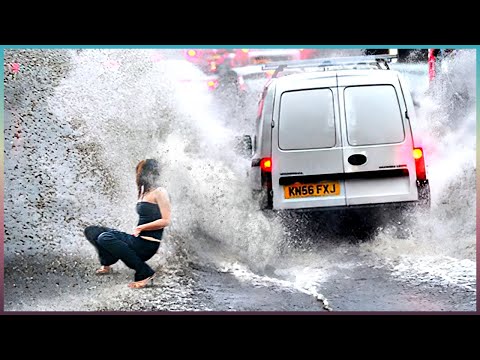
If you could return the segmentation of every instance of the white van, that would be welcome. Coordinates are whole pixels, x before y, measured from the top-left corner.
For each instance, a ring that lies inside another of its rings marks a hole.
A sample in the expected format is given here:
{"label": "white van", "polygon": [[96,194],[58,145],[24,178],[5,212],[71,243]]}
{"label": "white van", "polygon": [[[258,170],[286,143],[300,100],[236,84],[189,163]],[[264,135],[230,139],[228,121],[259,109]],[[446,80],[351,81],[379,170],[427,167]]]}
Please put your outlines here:
{"label": "white van", "polygon": [[[426,171],[423,149],[415,146],[412,124],[415,120],[414,108],[410,92],[399,73],[388,68],[389,56],[368,56],[330,59],[320,59],[268,65],[270,69],[277,67],[277,72],[265,87],[260,101],[255,136],[243,136],[253,153],[249,176],[252,188],[260,194],[261,209],[286,210],[322,210],[355,208],[369,206],[417,204],[430,206],[430,191]],[[301,69],[302,72],[279,77],[280,71]]]}

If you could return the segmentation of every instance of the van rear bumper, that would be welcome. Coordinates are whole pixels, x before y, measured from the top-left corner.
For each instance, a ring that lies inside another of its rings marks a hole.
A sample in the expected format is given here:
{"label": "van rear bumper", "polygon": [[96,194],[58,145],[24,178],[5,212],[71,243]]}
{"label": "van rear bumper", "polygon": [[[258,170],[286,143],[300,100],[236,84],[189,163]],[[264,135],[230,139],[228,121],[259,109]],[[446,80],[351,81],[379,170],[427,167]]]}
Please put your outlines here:
{"label": "van rear bumper", "polygon": [[280,212],[314,212],[337,211],[348,211],[350,210],[354,211],[364,209],[394,210],[398,210],[401,211],[415,208],[417,206],[421,205],[421,201],[407,201],[403,202],[381,203],[343,206],[317,207],[306,208],[288,209],[273,209],[273,211]]}

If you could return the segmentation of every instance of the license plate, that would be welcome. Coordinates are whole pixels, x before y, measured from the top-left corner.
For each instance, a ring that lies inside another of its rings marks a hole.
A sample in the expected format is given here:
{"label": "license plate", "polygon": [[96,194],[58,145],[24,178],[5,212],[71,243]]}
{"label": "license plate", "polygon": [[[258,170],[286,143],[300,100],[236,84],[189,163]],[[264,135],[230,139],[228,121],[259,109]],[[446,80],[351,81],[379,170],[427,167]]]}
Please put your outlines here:
{"label": "license plate", "polygon": [[293,184],[284,186],[284,195],[286,199],[299,198],[312,197],[331,196],[335,196],[340,194],[340,183],[337,181],[323,181],[319,183],[303,184],[298,182]]}

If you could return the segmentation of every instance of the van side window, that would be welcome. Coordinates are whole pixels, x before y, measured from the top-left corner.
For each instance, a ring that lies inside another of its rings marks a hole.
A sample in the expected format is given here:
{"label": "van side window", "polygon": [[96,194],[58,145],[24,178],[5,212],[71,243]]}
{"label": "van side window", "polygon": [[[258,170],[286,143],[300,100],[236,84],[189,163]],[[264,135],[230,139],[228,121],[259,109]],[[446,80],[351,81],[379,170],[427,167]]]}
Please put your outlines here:
{"label": "van side window", "polygon": [[405,133],[401,110],[397,94],[395,88],[390,85],[377,85],[373,86],[353,86],[344,88],[345,113],[347,129],[347,138],[350,145],[354,146],[397,143],[402,142],[405,138]]}
{"label": "van side window", "polygon": [[284,150],[292,150],[335,147],[336,141],[335,121],[333,93],[330,88],[316,89],[286,92],[281,95],[279,125],[279,147]]}

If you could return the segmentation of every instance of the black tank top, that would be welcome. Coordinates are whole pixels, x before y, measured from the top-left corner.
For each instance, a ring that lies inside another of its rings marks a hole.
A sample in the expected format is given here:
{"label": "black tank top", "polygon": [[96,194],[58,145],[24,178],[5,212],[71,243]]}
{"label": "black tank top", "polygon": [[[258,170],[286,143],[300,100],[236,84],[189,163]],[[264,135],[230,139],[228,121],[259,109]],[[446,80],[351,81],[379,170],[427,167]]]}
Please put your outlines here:
{"label": "black tank top", "polygon": [[[138,226],[147,223],[157,220],[162,218],[161,212],[159,207],[156,203],[152,203],[143,201],[137,202],[136,206],[136,210],[139,216]],[[161,241],[163,233],[163,228],[158,230],[146,230],[141,232],[139,236],[145,236],[152,237]]]}

